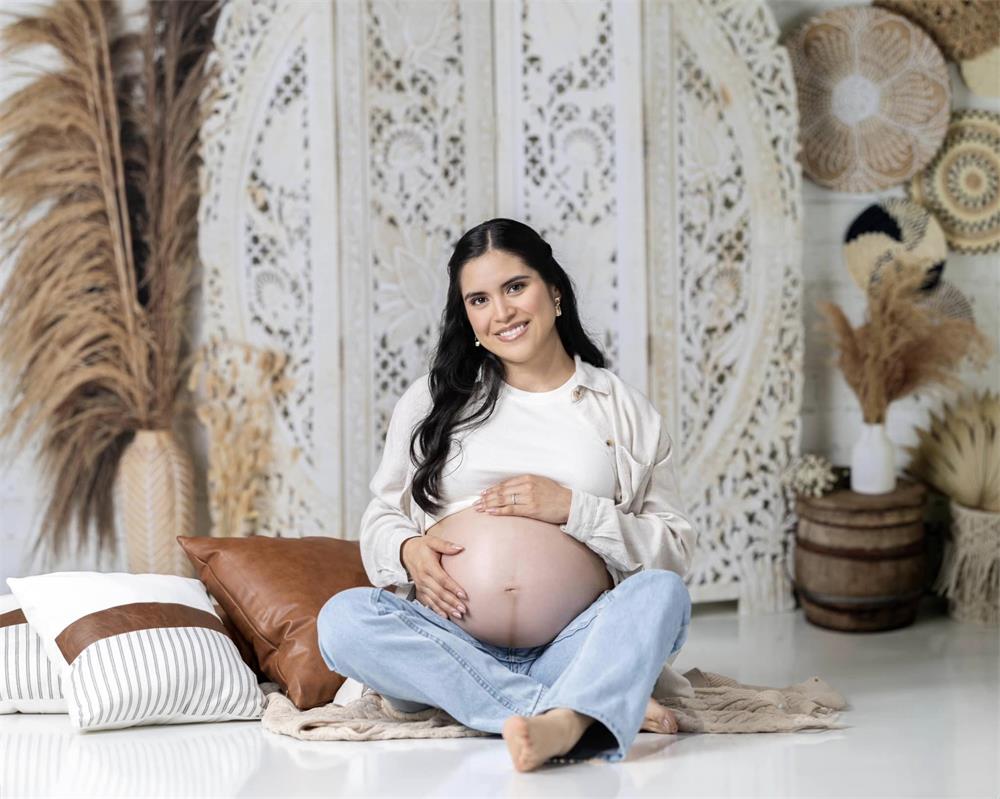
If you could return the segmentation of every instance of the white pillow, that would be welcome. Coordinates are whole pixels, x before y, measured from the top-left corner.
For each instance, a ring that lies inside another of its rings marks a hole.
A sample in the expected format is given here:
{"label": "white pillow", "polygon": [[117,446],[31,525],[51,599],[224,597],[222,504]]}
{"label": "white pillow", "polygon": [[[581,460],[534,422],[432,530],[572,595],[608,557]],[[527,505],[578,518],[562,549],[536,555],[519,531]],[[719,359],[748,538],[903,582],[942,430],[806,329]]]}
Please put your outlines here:
{"label": "white pillow", "polygon": [[171,575],[85,572],[57,572],[37,576],[6,579],[33,630],[37,633],[51,662],[58,664],[71,724],[81,730],[111,729],[139,725],[261,718],[264,698],[253,672],[246,666],[213,607],[204,585],[199,580]]}
{"label": "white pillow", "polygon": [[63,694],[57,665],[52,663],[44,651],[41,638],[30,628],[14,594],[1,594],[0,599],[0,714],[21,713],[67,713],[67,704]]}

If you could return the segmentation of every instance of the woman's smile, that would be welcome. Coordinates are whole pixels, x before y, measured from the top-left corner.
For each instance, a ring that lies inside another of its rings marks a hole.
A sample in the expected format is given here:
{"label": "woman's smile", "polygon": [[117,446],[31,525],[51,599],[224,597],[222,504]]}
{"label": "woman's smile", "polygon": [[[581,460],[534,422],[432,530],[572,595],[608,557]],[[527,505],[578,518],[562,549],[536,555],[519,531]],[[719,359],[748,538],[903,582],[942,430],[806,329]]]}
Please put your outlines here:
{"label": "woman's smile", "polygon": [[523,322],[514,334],[509,336],[501,334],[497,334],[501,340],[508,343],[516,340],[522,337],[527,330],[528,322]]}

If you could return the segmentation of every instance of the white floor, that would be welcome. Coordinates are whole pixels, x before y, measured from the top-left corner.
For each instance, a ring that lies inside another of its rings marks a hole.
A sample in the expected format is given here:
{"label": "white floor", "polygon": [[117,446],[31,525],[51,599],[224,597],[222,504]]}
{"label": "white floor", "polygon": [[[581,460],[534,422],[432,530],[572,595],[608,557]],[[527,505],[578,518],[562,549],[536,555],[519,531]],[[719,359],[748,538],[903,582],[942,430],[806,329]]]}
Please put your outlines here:
{"label": "white floor", "polygon": [[755,618],[737,616],[732,605],[697,607],[690,637],[675,665],[682,672],[692,667],[727,674],[748,683],[784,686],[819,674],[845,695],[852,707],[841,716],[849,729],[788,734],[658,736],[640,733],[626,762],[551,766],[525,775],[515,771],[500,737],[441,741],[305,742],[264,732],[259,722],[167,726],[78,734],[69,728],[65,716],[0,716],[0,797],[43,796],[483,796],[918,797],[1000,797],[1000,630],[956,623],[942,615],[940,605],[928,599],[915,626],[896,631],[870,634],[837,633],[809,625],[800,611]]}

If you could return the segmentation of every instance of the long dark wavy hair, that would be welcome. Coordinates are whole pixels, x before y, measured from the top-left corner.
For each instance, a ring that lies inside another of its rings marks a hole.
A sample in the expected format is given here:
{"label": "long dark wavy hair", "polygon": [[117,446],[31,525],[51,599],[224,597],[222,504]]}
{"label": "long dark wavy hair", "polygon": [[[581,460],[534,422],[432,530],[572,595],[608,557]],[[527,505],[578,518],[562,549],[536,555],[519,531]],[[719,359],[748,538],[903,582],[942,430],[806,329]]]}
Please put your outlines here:
{"label": "long dark wavy hair", "polygon": [[[435,515],[443,509],[440,499],[440,478],[450,450],[452,431],[461,424],[471,430],[484,424],[493,413],[505,375],[502,359],[483,347],[474,346],[475,335],[466,313],[459,280],[462,268],[468,262],[492,250],[502,251],[518,257],[541,276],[546,284],[559,290],[561,314],[556,317],[556,329],[567,353],[572,357],[579,354],[582,360],[601,368],[605,366],[605,356],[582,328],[571,278],[553,256],[551,247],[532,227],[512,219],[495,218],[469,229],[459,240],[448,263],[449,284],[437,342],[428,379],[433,408],[415,427],[410,438],[410,458],[416,469],[412,486],[412,498],[428,515]],[[484,393],[482,401],[467,417],[458,418],[473,396]],[[482,383],[475,382],[480,365],[484,366]]]}

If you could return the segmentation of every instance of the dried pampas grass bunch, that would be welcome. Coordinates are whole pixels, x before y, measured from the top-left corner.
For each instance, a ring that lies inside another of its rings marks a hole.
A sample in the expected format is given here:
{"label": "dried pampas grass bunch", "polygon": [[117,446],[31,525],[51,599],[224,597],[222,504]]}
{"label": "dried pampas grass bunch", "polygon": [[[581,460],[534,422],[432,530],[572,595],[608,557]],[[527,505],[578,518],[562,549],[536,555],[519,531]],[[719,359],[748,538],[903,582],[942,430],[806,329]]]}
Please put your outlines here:
{"label": "dried pampas grass bunch", "polygon": [[188,335],[192,295],[197,286],[197,216],[200,203],[200,128],[215,96],[210,87],[219,67],[208,67],[219,4],[213,0],[152,0],[146,3],[146,28],[136,40],[135,70],[123,66],[119,87],[123,117],[122,133],[129,200],[129,218],[132,223],[139,296],[155,345],[149,351],[150,423],[157,428],[169,427],[192,360]]}
{"label": "dried pampas grass bunch", "polygon": [[16,55],[37,48],[52,50],[60,65],[52,71],[33,70],[34,78],[0,103],[0,250],[10,267],[0,299],[0,364],[5,372],[1,384],[10,392],[9,411],[0,425],[0,438],[12,437],[21,450],[40,438],[39,465],[48,498],[36,547],[50,541],[57,555],[67,543],[73,523],[82,537],[94,524],[101,546],[114,542],[113,485],[120,456],[136,430],[169,428],[182,377],[187,297],[195,261],[198,156],[197,137],[202,119],[199,100],[206,82],[204,66],[218,8],[212,2],[149,2],[145,37],[126,34],[119,3],[59,0],[30,15],[18,15],[0,31],[0,56],[12,64]]}
{"label": "dried pampas grass bunch", "polygon": [[828,336],[838,352],[837,365],[860,402],[865,424],[884,424],[888,405],[922,387],[933,385],[961,386],[955,373],[966,357],[978,368],[984,367],[993,349],[992,344],[970,320],[949,317],[931,304],[922,302],[919,290],[924,278],[920,270],[909,269],[899,260],[884,266],[869,288],[865,323],[854,329],[840,306],[830,302],[819,303],[818,308],[825,319]]}
{"label": "dried pampas grass bunch", "polygon": [[[273,459],[272,439],[274,406],[290,392],[293,382],[283,374],[288,360],[286,354],[256,348],[240,342],[212,339],[199,349],[190,375],[188,387],[204,398],[196,405],[196,414],[208,431],[210,449],[208,483],[213,536],[247,536],[257,533],[266,493],[267,475]],[[293,449],[292,458],[297,458],[299,452]]]}
{"label": "dried pampas grass bunch", "polygon": [[1000,514],[1000,395],[990,392],[974,392],[960,398],[953,406],[946,403],[940,415],[932,413],[929,427],[917,430],[918,445],[906,448],[912,458],[908,471],[954,501],[968,508]]}

